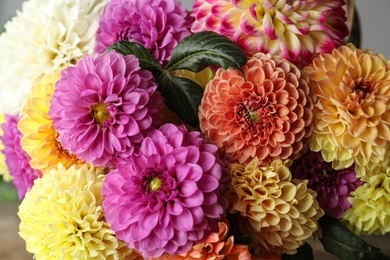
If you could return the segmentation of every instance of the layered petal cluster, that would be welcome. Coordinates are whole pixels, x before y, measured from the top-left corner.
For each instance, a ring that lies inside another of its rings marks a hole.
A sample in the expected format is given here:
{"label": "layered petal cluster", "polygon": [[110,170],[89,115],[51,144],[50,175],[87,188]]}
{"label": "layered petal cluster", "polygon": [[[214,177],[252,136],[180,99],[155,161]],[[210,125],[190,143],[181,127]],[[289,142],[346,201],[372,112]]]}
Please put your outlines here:
{"label": "layered petal cluster", "polygon": [[100,19],[97,39],[96,52],[101,53],[105,51],[110,45],[120,41],[130,41],[140,44],[146,48],[159,62],[163,64],[169,61],[173,50],[180,41],[191,34],[190,29],[191,24],[185,7],[179,0],[113,0],[107,6]]}
{"label": "layered petal cluster", "polygon": [[[1,139],[2,139],[1,136],[3,136],[3,131],[1,126],[0,128],[0,175],[2,180],[6,182],[8,182],[12,181],[12,177],[9,172],[6,162],[6,160],[5,156],[2,151],[4,150],[4,146]],[[4,122],[5,124],[5,119],[4,115],[0,113],[0,127]]]}
{"label": "layered petal cluster", "polygon": [[73,67],[68,67],[61,72],[61,78],[56,84],[50,107],[49,114],[53,121],[55,129],[59,134],[58,139],[64,148],[81,159],[92,163],[96,166],[105,166],[114,167],[120,158],[125,158],[135,151],[135,146],[141,142],[148,132],[160,124],[162,118],[163,98],[157,90],[157,86],[151,72],[140,68],[138,59],[132,55],[124,56],[111,51],[109,54],[97,54],[93,56],[86,55]]}
{"label": "layered petal cluster", "polygon": [[226,36],[235,42],[249,55],[259,52],[269,53],[275,55],[279,55],[298,65],[309,64],[314,56],[320,53],[326,53],[343,44],[342,40],[349,33],[346,21],[346,13],[343,8],[345,0],[336,0],[330,1],[324,0],[300,1],[278,0],[196,0],[193,6],[192,16],[195,20],[192,26],[192,31],[196,32],[205,31],[213,31]]}
{"label": "layered petal cluster", "polygon": [[246,245],[234,245],[234,236],[227,237],[229,230],[229,224],[228,220],[224,220],[223,222],[219,222],[218,226],[219,226],[218,232],[213,232],[201,243],[194,245],[192,249],[185,253],[178,256],[174,256],[164,255],[157,260],[185,260],[206,259],[204,260],[213,259],[233,259],[248,260],[252,260],[251,254],[250,254]]}
{"label": "layered petal cluster", "polygon": [[55,130],[51,119],[48,114],[53,93],[54,93],[55,84],[60,77],[60,72],[58,71],[43,76],[40,82],[33,86],[23,109],[22,117],[18,123],[18,128],[23,135],[21,142],[23,150],[30,156],[30,163],[31,167],[40,171],[44,174],[56,167],[60,163],[67,168],[75,164],[78,165],[84,165],[83,161],[79,159],[74,155],[69,153],[57,140],[58,134]]}
{"label": "layered petal cluster", "polygon": [[251,244],[256,254],[267,252],[279,254],[295,254],[298,247],[302,245],[319,227],[317,220],[324,214],[316,199],[317,193],[307,187],[307,181],[293,179],[289,167],[292,163],[288,160],[284,162],[280,160],[276,160],[269,164],[258,166],[258,160],[255,158],[246,166],[236,163],[231,164],[231,182],[226,195],[229,201],[229,209],[231,213],[238,213],[237,220],[240,230],[244,234],[249,233],[253,233],[253,240]]}
{"label": "layered petal cluster", "polygon": [[22,134],[17,128],[18,121],[20,120],[21,116],[5,115],[5,122],[1,126],[3,134],[0,139],[4,147],[1,152],[5,155],[5,162],[12,178],[13,183],[16,188],[18,192],[18,196],[20,200],[24,197],[26,192],[34,185],[34,180],[42,176],[41,172],[32,168],[29,163],[30,159],[27,153],[22,149],[21,142]]}
{"label": "layered petal cluster", "polygon": [[342,223],[358,235],[369,235],[373,234],[378,235],[383,235],[390,232],[390,210],[388,206],[390,202],[390,168],[386,167],[381,169],[380,172],[375,175],[365,177],[364,179],[366,182],[351,193],[352,197],[349,200],[352,205],[341,218]]}
{"label": "layered petal cluster", "polygon": [[305,73],[309,76],[314,106],[314,129],[310,144],[310,150],[320,152],[325,161],[331,162],[334,169],[349,168],[353,163],[359,178],[368,174],[376,167],[388,165],[390,158],[388,154],[390,147],[390,62],[379,54],[374,54],[369,50],[356,49],[353,45],[345,45],[336,49],[330,54],[323,54],[313,60],[313,64],[305,68]]}
{"label": "layered petal cluster", "polygon": [[[103,198],[101,192],[105,171],[85,165],[76,170],[75,165],[66,170],[61,164],[58,169],[54,169],[36,181],[34,186],[26,195],[19,208],[18,215],[21,221],[19,234],[25,240],[27,251],[34,254],[37,259],[46,259],[50,257],[60,259],[118,259],[119,254],[117,250],[119,243],[109,225],[105,220],[102,205]],[[131,255],[131,249],[127,248],[128,254],[121,251],[123,255]]]}
{"label": "layered petal cluster", "polygon": [[251,57],[243,68],[245,76],[239,71],[231,68],[226,70],[219,69],[214,77],[206,87],[199,109],[200,128],[208,138],[230,156],[230,160],[244,164],[250,162],[254,156],[258,158],[259,164],[277,159],[294,159],[307,148],[307,141],[312,131],[312,101],[309,95],[308,80],[296,66],[282,58],[268,54],[259,53]]}
{"label": "layered petal cluster", "polygon": [[309,151],[309,152],[294,162],[291,168],[292,173],[294,178],[303,179],[303,180],[307,179],[309,182],[307,186],[317,192],[317,199],[321,208],[329,215],[334,218],[339,218],[351,205],[347,199],[351,196],[351,192],[364,183],[357,177],[357,176],[353,165],[348,168],[338,170],[334,170],[329,162],[325,162],[320,153]]}
{"label": "layered petal cluster", "polygon": [[19,114],[32,86],[39,81],[43,75],[76,63],[84,55],[92,52],[95,45],[95,39],[98,26],[99,16],[109,0],[93,0],[89,1],[79,0],[60,0],[56,1],[44,0],[29,0],[23,2],[22,10],[9,22],[5,26],[6,32],[0,35],[0,58],[0,86],[0,112],[6,114]]}
{"label": "layered petal cluster", "polygon": [[218,224],[222,219],[228,201],[221,195],[228,183],[229,177],[227,161],[220,157],[218,148],[201,137],[199,132],[187,130],[184,126],[176,126],[172,124],[165,124],[159,128],[153,131],[143,140],[140,151],[129,156],[127,160],[118,164],[118,168],[109,172],[104,182],[102,193],[105,198],[103,204],[107,219],[118,238],[128,243],[129,247],[137,249],[147,260],[151,257],[159,257],[164,254],[175,255],[187,252],[195,245],[202,242],[212,232],[218,230]]}

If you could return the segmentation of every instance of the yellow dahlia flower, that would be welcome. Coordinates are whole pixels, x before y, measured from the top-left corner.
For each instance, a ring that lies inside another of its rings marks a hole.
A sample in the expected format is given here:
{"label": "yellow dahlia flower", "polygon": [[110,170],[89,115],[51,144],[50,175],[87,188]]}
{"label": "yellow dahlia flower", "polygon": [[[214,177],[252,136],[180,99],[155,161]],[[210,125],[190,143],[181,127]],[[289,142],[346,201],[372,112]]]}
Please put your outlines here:
{"label": "yellow dahlia flower", "polygon": [[[41,178],[36,180],[34,186],[26,195],[19,208],[18,216],[21,220],[19,234],[25,240],[27,251],[33,253],[37,259],[118,259],[118,248],[123,250],[109,225],[105,220],[105,215],[102,206],[103,199],[101,191],[105,174],[103,170],[85,165],[76,170],[75,164],[67,170],[60,164],[57,170],[53,170]],[[121,250],[121,255],[131,255],[125,253]]]}
{"label": "yellow dahlia flower", "polygon": [[74,164],[82,165],[84,162],[68,152],[62,146],[57,140],[58,133],[55,130],[51,120],[48,114],[51,99],[54,92],[55,84],[60,77],[59,71],[54,73],[45,75],[39,83],[33,86],[23,110],[23,115],[18,124],[18,129],[22,132],[23,136],[21,141],[23,150],[31,157],[30,164],[32,168],[42,171],[45,175],[50,169],[56,168],[59,162],[67,168]]}
{"label": "yellow dahlia flower", "polygon": [[286,161],[276,160],[267,165],[258,166],[258,159],[254,158],[247,166],[235,163],[231,165],[231,183],[226,195],[230,203],[229,208],[231,213],[239,213],[238,222],[242,233],[252,233],[254,237],[251,245],[254,249],[256,254],[267,252],[279,254],[285,253],[290,254],[296,253],[296,249],[304,243],[319,227],[317,220],[324,215],[324,211],[320,208],[316,199],[317,193],[307,187],[307,181],[303,180],[293,179],[289,168],[291,161]]}
{"label": "yellow dahlia flower", "polygon": [[[3,181],[8,182],[12,181],[12,179],[13,179],[8,170],[8,168],[5,161],[5,155],[1,152],[4,148],[4,146],[0,139],[0,176],[2,177]],[[5,121],[5,119],[3,114],[0,114],[0,127]],[[0,136],[4,135],[3,134],[3,131],[1,127],[0,128]]]}
{"label": "yellow dahlia flower", "polygon": [[353,45],[346,45],[334,50],[331,54],[322,54],[313,60],[313,64],[304,69],[310,80],[309,85],[312,90],[312,96],[314,104],[314,130],[310,143],[311,150],[321,153],[326,162],[332,162],[332,167],[336,169],[346,168],[355,163],[358,176],[362,177],[372,171],[374,167],[387,165],[390,159],[388,152],[390,148],[390,62],[379,54],[374,54],[369,50],[356,49]]}
{"label": "yellow dahlia flower", "polygon": [[358,235],[364,234],[371,235],[371,234],[380,235],[390,232],[390,168],[382,168],[381,173],[365,178],[367,182],[351,193],[352,197],[348,199],[352,205],[344,214],[341,218],[341,221],[351,230]]}

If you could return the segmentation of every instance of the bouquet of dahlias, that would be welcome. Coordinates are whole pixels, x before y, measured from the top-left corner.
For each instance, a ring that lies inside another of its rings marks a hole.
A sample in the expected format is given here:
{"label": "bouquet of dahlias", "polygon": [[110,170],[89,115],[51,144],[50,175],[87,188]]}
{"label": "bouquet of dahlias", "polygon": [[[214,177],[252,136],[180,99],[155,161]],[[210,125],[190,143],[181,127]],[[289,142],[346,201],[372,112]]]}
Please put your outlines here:
{"label": "bouquet of dahlias", "polygon": [[26,250],[41,259],[313,259],[312,242],[319,239],[326,250],[342,259],[390,259],[361,239],[359,235],[384,234],[390,231],[390,137],[390,63],[382,55],[363,50],[348,42],[349,31],[345,0],[234,0],[195,0],[189,12],[179,0],[27,0],[0,36],[0,59],[1,167],[4,180],[13,181],[19,196],[20,236],[26,241]]}

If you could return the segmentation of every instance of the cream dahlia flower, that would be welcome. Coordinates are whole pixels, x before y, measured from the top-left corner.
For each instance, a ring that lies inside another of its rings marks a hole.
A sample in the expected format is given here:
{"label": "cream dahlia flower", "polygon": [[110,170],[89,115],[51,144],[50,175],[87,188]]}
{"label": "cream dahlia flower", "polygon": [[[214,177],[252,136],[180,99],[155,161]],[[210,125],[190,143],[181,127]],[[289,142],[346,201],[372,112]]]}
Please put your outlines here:
{"label": "cream dahlia flower", "polygon": [[14,18],[5,25],[6,32],[0,35],[0,79],[0,112],[6,114],[15,114],[19,113],[32,86],[40,80],[43,75],[73,64],[87,53],[91,53],[95,45],[95,38],[98,27],[99,16],[109,0],[93,0],[89,1],[79,0],[58,0],[54,1],[44,0],[29,0],[23,3],[22,9]]}
{"label": "cream dahlia flower", "polygon": [[308,76],[314,104],[314,129],[310,144],[311,151],[320,151],[325,161],[332,162],[333,169],[341,169],[349,167],[354,163],[357,174],[361,177],[372,172],[372,168],[388,165],[390,158],[388,154],[390,147],[390,63],[382,55],[374,54],[369,50],[360,50],[351,45],[346,45],[334,50],[331,54],[322,54],[313,60],[313,64],[305,68],[305,72]]}
{"label": "cream dahlia flower", "polygon": [[41,171],[45,174],[52,169],[57,167],[58,163],[61,163],[66,169],[75,164],[79,166],[83,165],[85,163],[80,159],[79,159],[74,155],[69,153],[69,151],[62,147],[61,143],[57,140],[58,134],[55,130],[52,120],[48,114],[50,107],[50,102],[54,92],[55,84],[60,77],[59,71],[57,71],[43,76],[41,81],[34,85],[23,108],[22,118],[18,121],[18,129],[22,132],[23,136],[21,142],[23,150],[31,157],[30,162],[31,167]]}
{"label": "cream dahlia flower", "polygon": [[131,255],[131,252],[125,253],[109,224],[105,220],[105,214],[102,207],[103,198],[101,192],[105,175],[102,170],[85,165],[78,169],[73,166],[67,170],[59,164],[58,170],[53,170],[41,178],[36,180],[32,189],[26,195],[19,208],[18,216],[21,220],[19,234],[25,240],[27,251],[34,254],[37,259],[118,259],[119,255]]}
{"label": "cream dahlia flower", "polygon": [[270,53],[274,55],[279,55],[296,64],[309,64],[313,57],[319,53],[329,52],[334,48],[340,46],[344,37],[348,36],[348,29],[346,23],[346,13],[343,8],[345,0],[320,0],[302,1],[278,0],[196,0],[193,6],[192,16],[195,20],[192,27],[193,32],[208,31],[214,31],[228,37],[235,42],[250,56],[258,52]]}
{"label": "cream dahlia flower", "polygon": [[258,166],[258,161],[255,157],[247,166],[235,163],[231,164],[231,181],[229,189],[226,194],[230,204],[229,206],[230,212],[239,214],[237,221],[242,233],[253,233],[253,241],[251,245],[254,249],[256,254],[267,252],[279,254],[294,254],[298,248],[320,228],[317,221],[325,213],[320,207],[316,199],[317,193],[307,187],[307,181],[293,179],[289,169],[291,161],[286,161],[276,160],[268,165]]}
{"label": "cream dahlia flower", "polygon": [[390,232],[390,168],[386,167],[379,170],[378,169],[375,175],[365,177],[366,182],[350,194],[353,196],[348,199],[352,205],[341,217],[341,222],[358,235],[383,235]]}

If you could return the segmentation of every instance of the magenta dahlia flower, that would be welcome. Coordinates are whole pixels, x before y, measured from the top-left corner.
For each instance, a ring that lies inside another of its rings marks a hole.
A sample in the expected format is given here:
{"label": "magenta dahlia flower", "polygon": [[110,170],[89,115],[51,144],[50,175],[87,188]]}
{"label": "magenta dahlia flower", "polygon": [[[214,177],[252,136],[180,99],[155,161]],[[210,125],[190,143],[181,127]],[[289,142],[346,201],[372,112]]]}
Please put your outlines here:
{"label": "magenta dahlia flower", "polygon": [[5,122],[1,126],[3,134],[0,138],[5,148],[1,151],[5,156],[5,161],[8,168],[10,174],[13,178],[13,183],[16,188],[18,192],[18,196],[20,200],[24,198],[25,194],[33,185],[35,179],[42,176],[41,172],[32,168],[29,163],[30,158],[27,154],[22,148],[21,143],[22,133],[17,129],[17,125],[19,120],[22,116],[11,116],[5,115]]}
{"label": "magenta dahlia flower", "polygon": [[127,156],[134,152],[135,146],[140,143],[149,131],[159,126],[162,119],[163,98],[157,90],[157,86],[150,71],[140,69],[138,60],[134,55],[123,56],[114,52],[108,54],[97,54],[93,57],[87,55],[78,62],[75,67],[69,67],[61,72],[61,78],[57,83],[52,99],[49,114],[53,120],[53,124],[59,135],[58,139],[63,147],[80,158],[97,166],[105,166],[114,167],[119,159]]}
{"label": "magenta dahlia flower", "polygon": [[308,187],[312,189],[318,193],[317,199],[321,208],[324,209],[325,213],[335,218],[339,218],[351,205],[347,198],[351,197],[350,193],[363,184],[363,183],[357,176],[353,165],[347,168],[339,170],[334,170],[331,163],[325,162],[320,153],[318,152],[309,151],[309,152],[293,163],[291,172],[295,178],[304,179],[308,179],[309,181]]}
{"label": "magenta dahlia flower", "polygon": [[102,193],[105,198],[103,205],[108,223],[110,223],[118,238],[128,243],[129,247],[137,249],[147,260],[151,257],[158,257],[165,253],[175,255],[187,252],[192,246],[206,238],[210,233],[218,230],[218,221],[222,220],[227,204],[226,198],[222,194],[229,181],[229,173],[226,161],[219,156],[218,148],[201,137],[199,132],[187,130],[184,126],[176,126],[172,124],[164,124],[160,129],[152,131],[143,141],[139,153],[134,153],[125,161],[118,164],[118,168],[109,172],[105,179]]}
{"label": "magenta dahlia flower", "polygon": [[152,54],[159,62],[164,63],[170,59],[173,49],[182,39],[191,34],[190,31],[191,24],[189,16],[183,4],[176,0],[113,0],[107,5],[105,10],[101,16],[97,36],[97,44],[94,51],[101,53],[105,51],[107,47],[119,41],[131,41],[142,45],[149,50]]}

